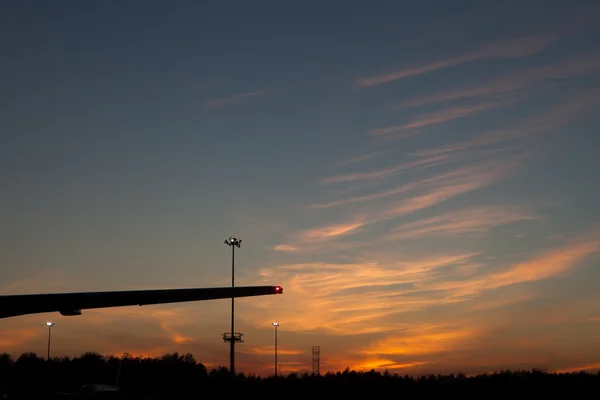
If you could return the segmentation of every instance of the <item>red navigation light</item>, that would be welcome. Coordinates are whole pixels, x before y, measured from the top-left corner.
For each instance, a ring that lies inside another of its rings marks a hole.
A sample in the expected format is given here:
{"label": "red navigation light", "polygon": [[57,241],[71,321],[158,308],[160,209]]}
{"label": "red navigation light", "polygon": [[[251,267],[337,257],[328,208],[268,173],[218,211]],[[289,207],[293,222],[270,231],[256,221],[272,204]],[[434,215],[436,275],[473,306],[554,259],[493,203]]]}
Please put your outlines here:
{"label": "red navigation light", "polygon": [[275,292],[279,294],[282,293],[283,289],[279,286],[275,286],[274,291],[275,289]]}

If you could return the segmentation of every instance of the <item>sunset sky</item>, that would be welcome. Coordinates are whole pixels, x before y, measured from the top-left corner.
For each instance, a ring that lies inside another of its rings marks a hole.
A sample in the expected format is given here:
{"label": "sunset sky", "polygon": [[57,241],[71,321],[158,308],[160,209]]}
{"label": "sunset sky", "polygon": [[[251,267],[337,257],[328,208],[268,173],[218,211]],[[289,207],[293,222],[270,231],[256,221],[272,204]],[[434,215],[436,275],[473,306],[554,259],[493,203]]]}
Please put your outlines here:
{"label": "sunset sky", "polygon": [[[265,375],[273,371],[273,321],[279,321],[279,359],[285,372],[311,370],[311,346],[321,346],[321,372],[350,368],[411,374],[459,372],[476,373],[510,369],[547,368],[551,370],[600,369],[600,131],[600,8],[597,1],[560,0],[496,1],[153,1],[48,1],[6,0],[0,10],[0,294],[228,286],[230,282],[230,250],[223,241],[232,234],[244,241],[236,253],[236,285],[282,285],[285,294],[237,300],[237,327],[246,341],[237,347],[237,370]],[[229,330],[230,301],[217,301],[84,311],[80,317],[40,314],[0,320],[0,351],[16,355],[31,351],[46,356],[47,320],[53,320],[53,356],[75,356],[87,351],[148,356],[187,351],[209,367],[229,365],[228,346],[220,336]]]}

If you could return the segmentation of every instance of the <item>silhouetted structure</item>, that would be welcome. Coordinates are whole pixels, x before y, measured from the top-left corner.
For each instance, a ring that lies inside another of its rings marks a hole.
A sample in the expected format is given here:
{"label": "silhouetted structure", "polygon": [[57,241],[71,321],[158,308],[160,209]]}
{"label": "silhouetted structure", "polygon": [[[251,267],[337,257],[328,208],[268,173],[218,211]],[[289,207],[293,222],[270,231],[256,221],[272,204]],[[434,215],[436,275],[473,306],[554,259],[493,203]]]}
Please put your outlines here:
{"label": "silhouetted structure", "polygon": [[[235,375],[235,343],[238,342],[242,343],[243,342],[242,338],[243,334],[239,333],[235,333],[234,324],[235,318],[234,313],[235,297],[231,297],[231,329],[229,334],[225,333],[222,335],[225,342],[230,342],[230,370],[233,375]],[[234,237],[230,237],[225,240],[225,244],[231,247],[232,251],[231,272],[232,270],[232,291],[235,286],[235,247],[240,248],[242,240]]]}
{"label": "silhouetted structure", "polygon": [[275,376],[279,375],[278,374],[277,368],[278,368],[278,331],[279,323],[277,322],[273,322],[272,325],[274,326],[275,330],[275,337],[274,356],[274,366]]}
{"label": "silhouetted structure", "polygon": [[142,290],[111,291],[105,292],[85,292],[13,295],[0,295],[0,318],[7,318],[30,314],[52,312],[58,312],[65,316],[76,316],[81,315],[84,309],[106,308],[126,306],[142,306],[147,305],[209,300],[279,294],[283,294],[283,288],[279,286],[250,286],[252,287],[199,288],[177,289]]}
{"label": "silhouetted structure", "polygon": [[234,380],[227,368],[221,367],[209,371],[190,354],[168,354],[155,358],[135,358],[126,354],[121,357],[104,357],[96,353],[87,353],[75,358],[55,358],[45,360],[33,353],[24,353],[15,362],[8,354],[0,354],[0,389],[7,387],[9,398],[61,398],[57,393],[78,393],[83,396],[82,389],[86,384],[95,383],[99,386],[114,386],[115,378],[120,375],[118,396],[122,398],[186,399],[193,398],[211,398],[217,393],[220,398],[249,398],[276,394],[290,398],[306,396],[341,399],[397,398],[442,399],[452,398],[469,399],[565,399],[596,398],[600,388],[600,373],[593,374],[581,372],[564,374],[550,373],[543,370],[521,371],[506,371],[469,377],[462,375],[431,375],[416,377],[371,371],[359,372],[348,370],[322,375],[296,374],[292,373],[285,376],[263,378],[253,375],[237,374]]}
{"label": "silhouetted structure", "polygon": [[46,324],[48,328],[48,335],[47,354],[47,359],[50,359],[51,341],[51,333],[52,329],[55,325],[55,323],[50,321],[46,322]]}
{"label": "silhouetted structure", "polygon": [[320,375],[320,346],[313,346],[312,349],[312,373],[315,375]]}

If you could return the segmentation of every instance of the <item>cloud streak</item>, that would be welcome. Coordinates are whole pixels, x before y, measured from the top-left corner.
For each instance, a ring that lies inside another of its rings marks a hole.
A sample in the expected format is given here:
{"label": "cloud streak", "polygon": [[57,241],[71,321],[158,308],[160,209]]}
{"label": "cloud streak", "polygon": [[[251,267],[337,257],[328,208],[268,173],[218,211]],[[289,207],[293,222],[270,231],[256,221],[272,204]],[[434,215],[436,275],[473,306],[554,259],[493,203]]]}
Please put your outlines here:
{"label": "cloud streak", "polygon": [[[443,165],[459,161],[464,162],[473,161],[477,161],[481,159],[488,159],[500,156],[506,157],[507,153],[513,152],[518,148],[514,147],[500,147],[491,149],[484,149],[467,153],[449,152],[442,154],[432,154],[430,157],[422,156],[423,153],[419,152],[410,155],[411,157],[420,156],[422,157],[415,159],[382,169],[366,172],[358,172],[346,174],[329,176],[324,178],[319,181],[320,184],[331,184],[346,183],[360,181],[376,181],[385,179],[409,170],[420,170]],[[313,205],[308,208],[328,208],[328,206]]]}
{"label": "cloud streak", "polygon": [[[372,194],[348,198],[324,204],[313,206],[313,208],[326,209],[351,204],[370,203],[375,200],[393,199],[376,206],[369,205],[355,211],[353,216],[347,221],[330,223],[314,228],[303,230],[292,235],[292,245],[284,243],[280,244],[280,251],[289,246],[305,251],[313,251],[327,246],[331,246],[331,242],[343,236],[347,236],[362,232],[370,225],[380,223],[411,214],[431,207],[453,198],[494,184],[507,176],[515,170],[523,155],[519,155],[509,159],[491,160],[441,173],[425,179],[399,186],[394,189]],[[343,246],[362,246],[358,243],[348,243]],[[402,195],[401,199],[393,198]]]}
{"label": "cloud streak", "polygon": [[[406,296],[400,304],[397,298],[389,296],[389,288],[398,285],[411,284],[425,278],[439,269],[454,265],[467,263],[475,254],[471,253],[447,254],[384,265],[372,262],[341,264],[315,263],[304,263],[265,268],[260,271],[261,279],[283,281],[286,285],[287,298],[278,304],[285,314],[286,326],[294,330],[309,330],[326,327],[338,334],[371,333],[389,330],[390,326],[378,325],[376,321],[387,315],[404,310],[424,308],[442,300]],[[412,291],[408,288],[392,291],[397,294],[409,293]],[[271,307],[265,302],[259,302],[263,307]]]}
{"label": "cloud streak", "polygon": [[511,140],[520,140],[555,129],[565,124],[578,114],[596,105],[600,102],[600,96],[596,91],[590,90],[591,91],[577,93],[568,97],[558,104],[548,109],[523,119],[511,128],[501,129],[489,131],[464,141],[449,145],[445,145],[436,147],[426,150],[414,152],[413,155],[427,158],[451,152],[462,151],[479,147],[483,147]]}
{"label": "cloud streak", "polygon": [[271,88],[267,88],[249,92],[239,93],[231,95],[227,97],[210,99],[205,103],[207,107],[214,108],[218,108],[233,104],[242,102],[251,98],[267,94],[272,92],[274,90]]}
{"label": "cloud streak", "polygon": [[400,79],[416,76],[446,68],[454,67],[463,64],[483,59],[502,58],[519,58],[529,56],[540,52],[544,50],[548,47],[556,40],[556,36],[531,36],[514,39],[498,41],[479,48],[459,56],[441,60],[435,61],[425,64],[408,67],[391,72],[356,79],[356,86],[363,88],[375,86],[396,81]]}
{"label": "cloud streak", "polygon": [[394,240],[438,236],[451,236],[455,237],[459,235],[470,234],[478,234],[485,233],[494,228],[500,226],[522,221],[533,220],[541,221],[541,218],[530,212],[513,207],[499,206],[480,206],[461,210],[449,212],[433,217],[419,220],[403,224],[395,228],[391,231],[389,236]]}
{"label": "cloud streak", "polygon": [[[327,263],[305,263],[275,266],[261,269],[261,279],[282,282],[289,289],[286,298],[278,302],[279,313],[285,313],[286,326],[295,331],[309,331],[325,327],[337,335],[385,333],[414,332],[392,344],[395,339],[384,339],[373,348],[364,349],[369,354],[396,354],[419,355],[454,348],[461,342],[481,333],[475,328],[458,329],[454,326],[439,326],[434,328],[421,324],[416,326],[404,318],[393,317],[417,311],[421,312],[445,305],[460,304],[480,298],[483,293],[505,287],[559,277],[575,270],[583,261],[600,252],[600,231],[595,230],[575,238],[565,245],[543,251],[526,261],[509,264],[507,268],[499,268],[481,258],[482,253],[437,254],[419,258],[403,256],[401,261],[370,261],[341,264]],[[515,302],[497,304],[491,301],[486,308],[480,303],[473,303],[480,311],[509,306]],[[525,296],[515,297],[515,301],[526,301],[531,299],[531,292]],[[261,303],[257,312],[274,305]]]}
{"label": "cloud streak", "polygon": [[562,61],[557,64],[534,68],[524,71],[520,71],[496,78],[486,83],[459,88],[447,91],[443,91],[419,98],[399,103],[392,107],[392,109],[398,110],[432,104],[475,97],[485,97],[489,96],[509,93],[531,87],[537,83],[545,81],[565,79],[583,75],[597,73],[600,69],[600,54],[592,54]]}
{"label": "cloud streak", "polygon": [[[446,190],[453,187],[463,186],[479,187],[494,183],[515,169],[523,154],[502,160],[490,160],[436,174],[418,181],[410,182],[389,190],[371,194],[347,198],[341,200],[308,206],[312,209],[325,209],[350,204],[368,202],[415,191],[429,189],[429,196],[437,190]],[[391,168],[370,173],[345,175],[331,178],[326,182],[336,182],[353,181],[365,179],[378,179],[393,175],[397,172],[421,165],[434,164],[444,161],[450,161],[450,157],[440,156],[399,165]],[[477,158],[493,155],[495,153],[481,153]]]}
{"label": "cloud streak", "polygon": [[371,130],[370,133],[377,136],[388,135],[393,133],[397,133],[425,127],[432,125],[436,125],[462,118],[468,117],[484,111],[508,105],[517,101],[517,98],[506,98],[484,103],[468,106],[459,106],[451,107],[434,112],[417,116],[412,122],[405,124]]}
{"label": "cloud streak", "polygon": [[333,165],[329,168],[336,168],[355,164],[370,160],[390,153],[394,151],[393,149],[388,149],[390,150],[385,150],[377,152],[374,152],[355,157],[351,158],[339,163]]}
{"label": "cloud streak", "polygon": [[536,257],[529,261],[517,264],[505,271],[493,274],[489,278],[491,286],[496,287],[536,281],[552,277],[561,276],[571,271],[579,265],[583,260],[596,253],[600,252],[600,231],[595,231],[590,234],[580,237],[557,249],[548,251]]}
{"label": "cloud streak", "polygon": [[527,57],[543,52],[560,39],[577,35],[587,31],[597,29],[600,13],[598,7],[589,7],[578,12],[574,17],[555,24],[544,32],[537,33],[517,38],[496,41],[466,52],[461,55],[418,65],[409,66],[395,71],[355,79],[355,85],[360,88],[372,87],[393,82],[399,80],[465,64],[481,60],[494,59],[511,59]]}

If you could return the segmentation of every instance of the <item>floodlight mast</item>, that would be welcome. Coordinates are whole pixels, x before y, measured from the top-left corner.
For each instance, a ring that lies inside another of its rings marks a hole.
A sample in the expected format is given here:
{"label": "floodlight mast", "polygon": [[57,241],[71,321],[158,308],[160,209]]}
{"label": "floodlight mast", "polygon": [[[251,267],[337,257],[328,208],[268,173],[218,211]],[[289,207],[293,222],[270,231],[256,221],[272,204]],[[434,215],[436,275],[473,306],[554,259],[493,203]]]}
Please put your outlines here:
{"label": "floodlight mast", "polygon": [[[235,341],[241,341],[241,334],[236,335],[234,329],[234,325],[235,297],[232,296],[231,301],[231,328],[230,335],[223,334],[224,341],[230,341],[230,373],[235,376]],[[235,281],[234,277],[235,269],[235,247],[240,248],[242,240],[238,238],[234,237],[230,237],[225,240],[225,244],[232,248],[232,288],[236,287],[235,286]]]}
{"label": "floodlight mast", "polygon": [[46,322],[46,324],[48,328],[48,334],[47,353],[47,361],[51,360],[50,359],[51,338],[51,330],[55,325],[55,323],[50,321]]}
{"label": "floodlight mast", "polygon": [[275,355],[274,364],[275,375],[277,378],[278,374],[277,368],[278,362],[278,348],[277,331],[279,326],[279,322],[273,322],[272,324],[275,328],[275,344],[274,351],[275,349],[274,357]]}

